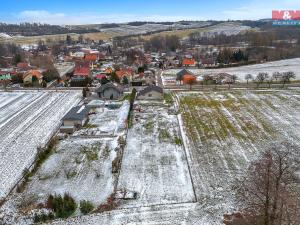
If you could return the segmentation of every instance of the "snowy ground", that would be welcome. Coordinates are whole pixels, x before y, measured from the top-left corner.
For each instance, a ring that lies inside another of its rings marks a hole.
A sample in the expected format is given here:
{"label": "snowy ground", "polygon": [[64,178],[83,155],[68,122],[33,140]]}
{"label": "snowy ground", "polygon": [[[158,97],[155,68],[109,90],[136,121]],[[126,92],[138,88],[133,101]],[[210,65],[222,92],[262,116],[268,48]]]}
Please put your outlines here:
{"label": "snowy ground", "polygon": [[[199,76],[222,73],[227,73],[237,75],[239,82],[245,82],[245,75],[250,73],[255,77],[258,73],[263,72],[267,72],[271,76],[275,72],[283,72],[292,71],[296,73],[296,79],[300,81],[300,58],[294,58],[296,59],[291,59],[271,62],[260,64],[245,66],[228,68],[218,69],[188,69],[196,75]],[[164,85],[172,84],[176,83],[176,75],[181,69],[173,69],[171,70],[166,70],[162,75]]]}
{"label": "snowy ground", "polygon": [[21,178],[23,170],[31,165],[36,155],[37,147],[42,146],[47,142],[58,128],[61,122],[61,118],[67,113],[70,108],[77,104],[80,100],[80,93],[76,92],[32,92],[0,92],[0,172],[0,198],[4,198],[15,184]]}
{"label": "snowy ground", "polygon": [[115,149],[117,146],[117,140],[108,138],[96,139],[69,138],[61,142],[58,146],[54,154],[46,161],[35,175],[30,181],[22,193],[14,193],[3,206],[0,211],[0,225],[1,223],[1,216],[3,216],[3,220],[10,224],[31,224],[31,219],[26,220],[27,216],[36,209],[38,204],[44,204],[49,194],[58,194],[63,195],[67,193],[71,194],[78,203],[82,200],[88,200],[97,206],[104,202],[114,191],[115,177],[112,173],[112,162],[116,155]]}
{"label": "snowy ground", "polygon": [[273,91],[257,91],[249,92],[235,91],[231,92],[185,93],[181,93],[177,94],[182,113],[179,117],[183,126],[184,140],[186,146],[188,150],[188,160],[191,167],[191,172],[195,187],[198,202],[209,199],[214,203],[212,204],[220,207],[219,214],[214,215],[221,221],[222,215],[234,207],[231,194],[231,188],[233,183],[236,178],[243,174],[250,161],[256,157],[257,153],[267,147],[271,142],[288,140],[293,142],[300,143],[300,116],[299,112],[300,108],[300,89],[295,90]]}
{"label": "snowy ground", "polygon": [[[123,200],[117,210],[99,214],[94,214],[72,218],[66,221],[56,221],[51,224],[106,224],[110,225],[123,224],[184,224],[221,225],[223,214],[234,210],[234,204],[231,187],[235,179],[243,174],[251,160],[271,142],[288,140],[296,143],[300,143],[300,88],[289,90],[276,90],[246,91],[238,90],[219,92],[180,92],[176,94],[176,104],[180,109],[181,114],[177,116],[168,114],[168,108],[158,103],[140,103],[141,111],[138,104],[134,112],[133,125],[128,131],[127,142],[124,153],[117,188],[137,192],[139,197],[135,200]],[[78,159],[86,160],[81,147],[94,149],[92,145],[105,146],[108,142],[113,150],[116,143],[109,138],[93,139],[83,139],[75,136],[60,143],[57,153],[50,158],[36,175],[32,183],[28,186],[28,190],[33,190],[39,196],[43,197],[49,187],[57,192],[71,189],[77,199],[85,198],[100,203],[105,196],[105,191],[98,195],[99,190],[110,190],[110,162],[114,156],[114,150],[110,151],[111,155],[105,160],[95,161],[89,166],[85,163],[78,164]],[[90,121],[91,125],[95,125],[99,128],[103,122],[96,115]],[[115,120],[119,120],[117,115],[123,115],[121,110],[114,113]],[[99,154],[99,160],[105,150],[100,146]],[[106,175],[97,180],[97,173]],[[68,169],[74,169],[76,173],[68,173]],[[72,175],[70,179],[66,179],[67,174]],[[54,176],[47,181],[42,179]],[[98,115],[106,115],[99,111]]]}
{"label": "snowy ground", "polygon": [[[101,214],[94,214],[87,216],[75,218],[68,220],[67,223],[69,225],[104,225],[118,225],[122,224],[139,225],[159,225],[157,224],[169,225],[220,225],[219,221],[213,220],[212,215],[214,213],[214,209],[210,206],[206,204],[190,203],[180,204],[168,205],[145,207],[134,208],[118,210]],[[66,224],[66,221],[56,221],[50,224],[54,225],[62,225]]]}
{"label": "snowy ground", "polygon": [[[38,204],[45,202],[49,194],[62,194],[69,193],[78,203],[82,200],[87,200],[93,203],[95,207],[105,202],[110,195],[114,192],[117,176],[112,173],[112,162],[116,157],[120,150],[119,141],[120,136],[124,139],[126,132],[126,123],[129,110],[129,102],[125,100],[121,107],[115,110],[101,109],[94,109],[95,113],[90,116],[88,125],[73,135],[59,143],[54,152],[43,164],[34,176],[30,180],[22,193],[13,193],[8,199],[2,207],[0,211],[0,224],[1,218],[8,223],[13,224],[31,224],[31,219],[27,216],[36,210]],[[103,137],[94,131],[100,130],[104,127],[109,127],[113,133]],[[78,210],[76,215],[80,214]],[[79,135],[82,130],[83,134]]]}
{"label": "snowy ground", "polygon": [[88,200],[92,202],[96,205],[106,201],[107,197],[113,192],[113,177],[111,171],[111,163],[116,156],[115,147],[117,147],[117,141],[110,139],[71,139],[73,138],[62,141],[59,145],[56,152],[45,163],[33,179],[28,188],[26,195],[37,195],[44,201],[50,193],[62,194],[69,193],[79,202],[81,200]]}
{"label": "snowy ground", "polygon": [[[107,135],[114,136],[119,134],[123,132],[126,127],[127,122],[127,118],[130,106],[128,101],[125,101],[119,109],[111,110],[107,108],[104,107],[92,109],[92,110],[95,114],[90,115],[88,124],[87,129],[82,129],[77,132],[74,134],[75,136],[82,135]],[[90,127],[88,126],[91,125]]]}
{"label": "snowy ground", "polygon": [[139,196],[137,200],[128,201],[120,207],[130,207],[145,206],[170,203],[194,202],[195,198],[192,185],[185,154],[183,147],[180,143],[175,144],[175,138],[180,139],[178,121],[175,115],[168,115],[168,111],[166,107],[157,106],[141,105],[141,111],[134,113],[134,126],[129,130],[127,138],[127,144],[124,153],[118,185],[118,189],[124,189],[137,192]]}

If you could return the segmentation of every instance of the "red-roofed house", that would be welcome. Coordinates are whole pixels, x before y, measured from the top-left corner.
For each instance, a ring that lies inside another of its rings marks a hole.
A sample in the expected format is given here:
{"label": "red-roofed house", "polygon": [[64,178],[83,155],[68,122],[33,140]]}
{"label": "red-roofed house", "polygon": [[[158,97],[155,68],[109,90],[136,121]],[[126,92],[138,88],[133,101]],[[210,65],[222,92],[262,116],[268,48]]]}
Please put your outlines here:
{"label": "red-roofed house", "polygon": [[129,77],[128,78],[132,76],[134,73],[132,69],[122,69],[118,71],[116,71],[117,76],[120,78],[120,79],[124,77],[125,76]]}
{"label": "red-roofed house", "polygon": [[28,63],[22,62],[21,62],[17,64],[17,70],[21,72],[25,72],[29,70],[30,70],[31,67],[30,67]]}
{"label": "red-roofed house", "polygon": [[73,77],[75,79],[85,79],[85,78],[90,76],[90,68],[88,67],[81,66],[77,66],[75,69]]}
{"label": "red-roofed house", "polygon": [[98,74],[94,77],[98,80],[100,80],[106,77],[106,74]]}
{"label": "red-roofed house", "polygon": [[98,55],[96,54],[86,54],[85,56],[85,60],[90,61],[94,61],[94,62],[98,60]]}
{"label": "red-roofed house", "polygon": [[24,84],[34,84],[32,83],[37,82],[39,84],[41,84],[43,80],[43,77],[40,71],[36,70],[30,70],[24,74],[23,79]]}
{"label": "red-roofed house", "polygon": [[182,65],[186,67],[191,67],[196,66],[196,61],[194,59],[190,59],[186,58],[184,59],[183,60]]}

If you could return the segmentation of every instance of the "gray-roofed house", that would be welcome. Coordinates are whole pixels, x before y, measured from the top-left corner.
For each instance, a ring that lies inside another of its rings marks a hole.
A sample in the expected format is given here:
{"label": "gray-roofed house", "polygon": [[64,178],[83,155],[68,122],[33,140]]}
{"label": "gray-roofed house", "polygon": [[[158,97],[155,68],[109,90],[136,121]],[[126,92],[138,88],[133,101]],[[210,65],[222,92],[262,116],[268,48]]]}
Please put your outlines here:
{"label": "gray-roofed house", "polygon": [[138,92],[137,97],[138,100],[162,100],[163,98],[163,89],[160,87],[152,85],[153,86],[149,86],[142,90]]}
{"label": "gray-roofed house", "polygon": [[124,89],[121,85],[113,83],[108,83],[104,85],[101,85],[96,91],[98,95],[101,99],[106,99],[115,100],[119,99],[123,97]]}
{"label": "gray-roofed house", "polygon": [[178,81],[182,81],[183,80],[183,76],[186,75],[193,75],[194,77],[194,74],[188,70],[187,69],[183,69],[177,73],[176,76],[176,80]]}
{"label": "gray-roofed house", "polygon": [[82,106],[78,106],[74,107],[63,117],[62,121],[62,125],[60,129],[60,132],[64,133],[68,133],[70,134],[74,132],[76,128],[83,127],[88,120],[88,116],[91,108],[84,105]]}

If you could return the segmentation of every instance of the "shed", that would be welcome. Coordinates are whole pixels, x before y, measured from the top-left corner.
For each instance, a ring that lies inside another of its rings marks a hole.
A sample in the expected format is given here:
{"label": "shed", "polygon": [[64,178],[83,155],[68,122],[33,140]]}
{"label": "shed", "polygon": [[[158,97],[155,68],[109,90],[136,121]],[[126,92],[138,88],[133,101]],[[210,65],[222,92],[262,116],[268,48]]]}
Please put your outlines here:
{"label": "shed", "polygon": [[74,127],[72,128],[78,127],[82,127],[87,122],[90,109],[91,108],[84,105],[82,106],[77,106],[73,108],[64,116],[62,120],[63,124],[62,128],[61,126],[61,131],[66,130],[72,130],[69,128]]}
{"label": "shed", "polygon": [[162,100],[163,98],[163,89],[161,87],[152,85],[153,86],[149,86],[139,92],[138,91],[137,98],[139,100]]}

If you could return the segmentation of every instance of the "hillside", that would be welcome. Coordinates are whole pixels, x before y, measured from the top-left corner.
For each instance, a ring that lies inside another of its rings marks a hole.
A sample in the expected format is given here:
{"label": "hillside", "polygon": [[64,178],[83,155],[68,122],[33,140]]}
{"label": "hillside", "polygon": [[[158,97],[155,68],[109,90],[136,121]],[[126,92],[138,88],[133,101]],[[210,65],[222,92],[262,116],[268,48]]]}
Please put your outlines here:
{"label": "hillside", "polygon": [[190,33],[197,32],[202,32],[208,35],[211,35],[217,33],[223,33],[227,35],[237,34],[242,31],[248,30],[253,28],[249,26],[245,26],[240,22],[210,22],[201,21],[197,22],[156,23],[145,23],[139,22],[124,24],[107,24],[91,25],[69,26],[64,27],[54,26],[50,26],[38,27],[37,31],[30,33],[30,29],[25,33],[21,27],[19,32],[16,32],[16,27],[12,33],[7,25],[5,30],[0,25],[0,31],[2,34],[0,37],[0,42],[13,42],[19,44],[31,44],[36,43],[40,40],[48,40],[55,41],[65,39],[67,35],[71,35],[73,38],[77,38],[81,33],[85,38],[89,38],[95,40],[109,40],[110,38],[124,36],[134,36],[143,35],[145,39],[149,39],[152,35],[162,35],[175,34],[182,38],[187,37]]}

